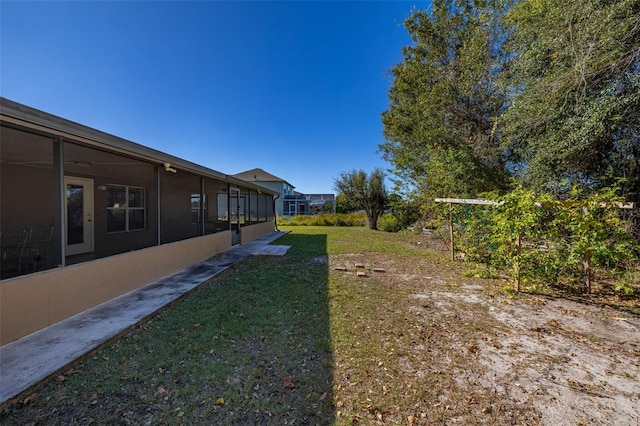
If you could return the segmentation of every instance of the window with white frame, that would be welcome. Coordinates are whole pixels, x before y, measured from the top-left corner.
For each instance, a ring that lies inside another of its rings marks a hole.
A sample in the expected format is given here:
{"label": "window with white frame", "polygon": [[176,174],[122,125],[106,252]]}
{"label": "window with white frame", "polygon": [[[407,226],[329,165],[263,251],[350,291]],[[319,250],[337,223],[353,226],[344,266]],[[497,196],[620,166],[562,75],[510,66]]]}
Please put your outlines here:
{"label": "window with white frame", "polygon": [[107,233],[134,231],[145,229],[145,222],[146,210],[145,212],[146,198],[145,189],[140,187],[113,185],[107,185]]}

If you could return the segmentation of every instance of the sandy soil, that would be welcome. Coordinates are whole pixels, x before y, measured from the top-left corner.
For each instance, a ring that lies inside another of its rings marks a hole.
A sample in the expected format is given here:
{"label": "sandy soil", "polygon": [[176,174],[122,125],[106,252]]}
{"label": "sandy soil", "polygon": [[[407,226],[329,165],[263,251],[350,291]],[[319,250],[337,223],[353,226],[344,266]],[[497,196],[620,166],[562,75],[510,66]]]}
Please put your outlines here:
{"label": "sandy soil", "polygon": [[[479,360],[485,368],[478,380],[480,384],[524,405],[531,404],[540,412],[542,425],[640,425],[640,320],[614,310],[563,299],[546,298],[541,296],[526,296],[515,300],[499,297],[487,297],[481,285],[461,285],[456,292],[434,291],[427,296],[443,311],[460,303],[487,305],[491,315],[505,325],[498,333],[497,339],[489,341],[479,340]],[[426,296],[418,294],[417,299]]]}
{"label": "sandy soil", "polygon": [[[345,265],[351,271],[356,263],[386,268],[384,275],[369,274],[369,285],[378,278],[390,287],[407,291],[407,305],[424,324],[440,323],[445,330],[439,341],[446,339],[448,346],[418,344],[411,348],[412,353],[421,353],[422,358],[400,359],[401,369],[417,376],[433,375],[436,367],[447,369],[449,365],[458,377],[457,384],[471,395],[496,395],[495,401],[505,400],[504,406],[508,411],[521,406],[526,412],[536,412],[531,418],[538,425],[640,425],[640,318],[620,310],[597,305],[586,300],[572,300],[532,294],[512,294],[500,290],[503,283],[462,277],[448,268],[440,271],[434,265],[402,264],[384,256],[351,255],[332,256],[331,265]],[[445,424],[468,424],[470,417],[460,417],[459,421],[450,417]],[[482,412],[500,409],[500,403],[491,402]],[[464,331],[464,324],[479,324],[474,331]],[[531,424],[521,418],[515,424]],[[500,423],[510,423],[502,417]]]}

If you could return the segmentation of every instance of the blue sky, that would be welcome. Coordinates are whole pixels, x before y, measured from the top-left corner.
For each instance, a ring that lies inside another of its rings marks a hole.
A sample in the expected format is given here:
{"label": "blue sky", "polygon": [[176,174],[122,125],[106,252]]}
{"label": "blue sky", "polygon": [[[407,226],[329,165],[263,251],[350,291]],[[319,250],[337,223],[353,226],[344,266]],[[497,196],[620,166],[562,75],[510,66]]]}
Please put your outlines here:
{"label": "blue sky", "polygon": [[392,82],[388,70],[402,60],[401,47],[411,43],[403,24],[413,7],[426,8],[429,2],[304,1],[294,2],[150,2],[0,1],[0,95],[18,102],[194,162],[229,175],[259,167],[292,183],[300,193],[333,193],[332,185],[340,173],[355,169],[389,168],[376,150],[383,140],[380,113],[388,107],[387,91]]}

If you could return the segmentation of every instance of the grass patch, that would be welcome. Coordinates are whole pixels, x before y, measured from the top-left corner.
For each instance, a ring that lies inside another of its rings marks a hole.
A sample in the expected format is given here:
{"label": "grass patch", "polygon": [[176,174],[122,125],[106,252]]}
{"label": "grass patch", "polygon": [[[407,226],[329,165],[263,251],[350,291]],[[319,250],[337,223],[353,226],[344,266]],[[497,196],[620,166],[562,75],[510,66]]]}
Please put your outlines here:
{"label": "grass patch", "polygon": [[326,255],[326,236],[319,235],[290,235],[278,242],[294,246],[284,258],[254,256],[226,271],[138,328],[124,335],[81,362],[40,390],[37,397],[27,405],[12,407],[0,417],[2,424],[117,424],[258,424],[266,422],[280,424],[296,420],[314,424],[332,418],[332,347],[328,333],[327,264],[311,260]]}

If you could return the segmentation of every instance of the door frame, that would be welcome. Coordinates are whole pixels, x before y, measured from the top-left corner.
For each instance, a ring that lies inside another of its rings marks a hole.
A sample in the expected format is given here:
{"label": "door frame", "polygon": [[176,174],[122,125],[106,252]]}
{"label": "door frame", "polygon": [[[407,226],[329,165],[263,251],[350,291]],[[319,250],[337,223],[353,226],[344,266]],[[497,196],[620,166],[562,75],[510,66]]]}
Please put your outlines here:
{"label": "door frame", "polygon": [[93,179],[70,176],[64,176],[64,208],[65,214],[64,218],[65,224],[68,224],[68,208],[67,187],[69,184],[83,186],[83,242],[78,244],[69,245],[67,242],[69,229],[65,226],[66,232],[64,237],[65,247],[65,252],[67,256],[93,252],[95,249],[94,210],[94,181]]}
{"label": "door frame", "polygon": [[239,244],[240,212],[240,188],[238,187],[229,186],[229,224],[232,235],[232,245],[236,245]]}

